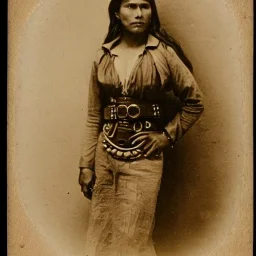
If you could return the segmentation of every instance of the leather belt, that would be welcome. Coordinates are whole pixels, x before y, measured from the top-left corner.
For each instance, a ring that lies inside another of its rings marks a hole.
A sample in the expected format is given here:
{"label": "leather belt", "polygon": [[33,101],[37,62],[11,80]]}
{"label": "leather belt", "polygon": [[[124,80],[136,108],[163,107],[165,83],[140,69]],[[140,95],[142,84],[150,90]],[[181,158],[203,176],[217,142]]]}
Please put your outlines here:
{"label": "leather belt", "polygon": [[103,145],[107,152],[111,154],[115,158],[125,160],[133,160],[138,158],[142,156],[144,142],[138,142],[134,144],[130,137],[139,132],[146,131],[150,132],[157,131],[161,131],[161,126],[154,122],[148,121],[149,120],[144,121],[140,120],[141,121],[131,122],[123,121],[109,122],[105,123],[103,127],[103,132],[104,138]]}
{"label": "leather belt", "polygon": [[103,127],[103,133],[105,138],[103,142],[103,145],[108,153],[109,153],[115,158],[126,160],[130,160],[135,159],[143,155],[143,146],[144,142],[138,142],[133,144],[131,137],[135,134],[144,131],[152,132],[155,131],[159,131],[163,129],[162,121],[162,111],[160,105],[157,103],[152,103],[139,101],[128,97],[121,97],[116,99],[111,99],[111,104],[107,105],[104,109],[104,115],[105,123]]}
{"label": "leather belt", "polygon": [[162,110],[159,104],[157,103],[141,103],[130,98],[123,97],[113,101],[112,104],[108,105],[104,108],[104,119],[108,121],[109,120],[129,120],[144,119],[153,118],[153,119],[157,118],[157,119],[161,118],[162,114]]}

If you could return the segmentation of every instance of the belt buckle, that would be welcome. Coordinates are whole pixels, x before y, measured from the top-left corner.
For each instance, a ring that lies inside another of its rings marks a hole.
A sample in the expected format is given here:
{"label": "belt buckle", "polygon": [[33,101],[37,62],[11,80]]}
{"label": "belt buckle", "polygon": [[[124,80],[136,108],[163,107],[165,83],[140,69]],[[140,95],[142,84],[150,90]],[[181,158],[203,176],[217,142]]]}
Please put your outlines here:
{"label": "belt buckle", "polygon": [[128,116],[134,119],[138,117],[139,117],[140,113],[140,107],[136,104],[133,104],[129,105],[129,106],[127,110]]}
{"label": "belt buckle", "polygon": [[140,114],[140,107],[136,104],[130,104],[129,106],[123,105],[125,104],[121,104],[117,106],[117,114],[118,118],[123,119],[128,117],[134,119],[136,119]]}
{"label": "belt buckle", "polygon": [[117,114],[118,118],[123,119],[127,117],[128,115],[128,110],[126,105],[122,104],[121,104],[117,106]]}

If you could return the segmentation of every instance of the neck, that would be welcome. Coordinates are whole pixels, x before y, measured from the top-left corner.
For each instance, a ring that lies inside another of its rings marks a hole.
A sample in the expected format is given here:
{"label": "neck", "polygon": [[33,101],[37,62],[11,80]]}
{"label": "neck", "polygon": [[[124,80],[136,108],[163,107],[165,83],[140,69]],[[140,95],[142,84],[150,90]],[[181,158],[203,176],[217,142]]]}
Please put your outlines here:
{"label": "neck", "polygon": [[122,44],[123,44],[128,47],[133,48],[135,48],[146,44],[148,35],[146,34],[148,33],[134,34],[133,34],[127,31],[123,31],[122,36]]}

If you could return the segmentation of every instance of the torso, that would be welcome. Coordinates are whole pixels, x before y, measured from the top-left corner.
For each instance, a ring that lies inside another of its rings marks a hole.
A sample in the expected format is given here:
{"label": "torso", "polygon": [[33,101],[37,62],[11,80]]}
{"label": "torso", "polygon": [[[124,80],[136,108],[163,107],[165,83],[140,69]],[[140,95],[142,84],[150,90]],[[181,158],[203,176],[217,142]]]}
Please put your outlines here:
{"label": "torso", "polygon": [[135,48],[127,48],[123,47],[121,44],[115,47],[115,52],[119,54],[114,58],[114,62],[115,68],[118,74],[120,82],[124,85],[128,83],[130,76],[136,65],[139,60],[139,56],[144,53],[143,52],[145,48],[145,45],[140,46]]}
{"label": "torso", "polygon": [[[169,88],[170,83],[168,82],[169,74],[168,67],[166,67],[165,61],[163,56],[156,47],[150,48],[145,48],[145,44],[139,48],[130,50],[124,49],[118,45],[109,51],[110,50],[104,50],[102,55],[99,59],[97,76],[98,74],[98,81],[101,86],[104,103],[107,103],[111,96],[113,98],[125,96],[140,100],[153,101],[161,101],[165,99],[166,93]],[[157,57],[154,57],[151,52],[151,49],[158,52]],[[164,76],[164,79],[160,78]]]}

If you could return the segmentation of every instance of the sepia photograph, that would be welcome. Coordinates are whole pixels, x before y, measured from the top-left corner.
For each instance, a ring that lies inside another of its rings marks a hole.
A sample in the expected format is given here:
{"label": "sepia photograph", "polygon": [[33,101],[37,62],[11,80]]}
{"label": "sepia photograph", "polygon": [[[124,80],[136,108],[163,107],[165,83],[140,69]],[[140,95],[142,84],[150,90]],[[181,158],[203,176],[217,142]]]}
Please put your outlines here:
{"label": "sepia photograph", "polygon": [[253,1],[223,0],[214,1],[176,0],[75,0],[43,0],[13,0],[8,3],[8,175],[7,179],[8,187],[8,255],[13,256],[245,256],[251,256],[253,251],[253,38]]}

